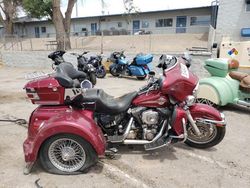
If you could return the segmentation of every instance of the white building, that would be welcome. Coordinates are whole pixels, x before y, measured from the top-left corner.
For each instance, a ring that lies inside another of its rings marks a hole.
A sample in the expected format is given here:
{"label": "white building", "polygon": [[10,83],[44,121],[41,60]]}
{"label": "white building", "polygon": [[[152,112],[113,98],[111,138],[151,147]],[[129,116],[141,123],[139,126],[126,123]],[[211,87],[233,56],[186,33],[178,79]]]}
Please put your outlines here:
{"label": "white building", "polygon": [[[211,23],[212,15],[212,6],[206,6],[204,7],[192,8],[169,10],[157,11],[145,12],[141,12],[138,14],[133,14],[129,17],[123,14],[109,15],[76,18],[72,18],[71,23],[71,29],[72,35],[100,35],[102,30],[104,35],[110,35],[133,34],[139,31],[144,31],[144,33],[162,34],[169,33],[209,33],[209,24]],[[55,35],[55,30],[53,25],[51,21],[45,20],[31,19],[26,17],[24,18],[19,18],[15,23],[14,31],[17,35],[21,36],[34,37],[49,37]]]}

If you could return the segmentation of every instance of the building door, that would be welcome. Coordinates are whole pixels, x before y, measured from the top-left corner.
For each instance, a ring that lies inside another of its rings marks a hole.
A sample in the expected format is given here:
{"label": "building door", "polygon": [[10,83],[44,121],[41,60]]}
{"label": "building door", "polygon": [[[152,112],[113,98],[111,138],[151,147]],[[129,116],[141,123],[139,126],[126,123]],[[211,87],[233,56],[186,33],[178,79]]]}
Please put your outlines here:
{"label": "building door", "polygon": [[95,35],[97,30],[97,23],[91,23],[91,35]]}
{"label": "building door", "polygon": [[185,16],[177,16],[176,25],[176,33],[186,33],[186,29],[187,17]]}
{"label": "building door", "polygon": [[35,36],[36,38],[40,38],[40,31],[39,27],[35,27]]}
{"label": "building door", "polygon": [[140,29],[140,20],[134,20],[133,23],[133,34],[139,31]]}

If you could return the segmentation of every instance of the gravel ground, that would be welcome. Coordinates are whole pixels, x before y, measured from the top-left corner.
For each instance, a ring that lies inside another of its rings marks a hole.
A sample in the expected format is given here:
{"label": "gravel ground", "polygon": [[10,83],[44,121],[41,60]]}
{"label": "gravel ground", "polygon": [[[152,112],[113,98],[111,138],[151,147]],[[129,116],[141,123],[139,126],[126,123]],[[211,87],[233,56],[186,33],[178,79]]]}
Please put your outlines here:
{"label": "gravel ground", "polygon": [[[99,163],[91,169],[89,173],[75,176],[66,176],[52,175],[47,173],[37,164],[30,175],[23,175],[24,159],[22,149],[22,144],[28,131],[23,127],[10,123],[0,123],[0,187],[36,187],[34,182],[40,178],[39,184],[45,188],[50,187],[167,187],[225,187],[246,188],[250,187],[250,151],[249,147],[250,139],[250,134],[249,130],[250,122],[249,109],[231,107],[219,108],[225,113],[228,124],[226,136],[220,144],[212,148],[204,150],[193,149],[181,143],[168,147],[149,152],[144,151],[142,147],[134,147],[134,148],[123,146],[118,148],[119,152],[118,156],[113,160],[107,159],[101,159]],[[30,55],[17,53],[15,56],[10,55],[14,62],[21,62],[18,64],[9,62],[7,66],[0,67],[0,118],[9,118],[14,117],[27,119],[32,111],[36,106],[31,104],[31,102],[25,98],[25,94],[22,88],[27,81],[24,79],[24,75],[29,72],[42,70],[46,72],[50,71],[50,61],[47,60],[45,52],[32,52]],[[102,88],[111,95],[118,96],[128,92],[136,90],[145,84],[145,81],[138,81],[132,78],[115,78],[108,76],[104,79],[99,79],[96,87]],[[193,57],[193,63],[191,70],[201,78],[208,74],[202,69],[202,63],[207,57]],[[36,60],[46,61],[45,66],[40,64],[36,64]],[[32,55],[33,61],[28,60]],[[133,54],[128,57],[133,58]]]}

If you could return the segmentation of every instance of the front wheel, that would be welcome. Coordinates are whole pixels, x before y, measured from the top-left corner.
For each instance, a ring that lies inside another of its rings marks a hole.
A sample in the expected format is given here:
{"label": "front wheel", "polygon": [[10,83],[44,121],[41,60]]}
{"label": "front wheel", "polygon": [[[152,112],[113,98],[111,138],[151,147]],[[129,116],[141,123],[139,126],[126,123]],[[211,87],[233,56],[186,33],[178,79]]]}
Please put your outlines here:
{"label": "front wheel", "polygon": [[223,127],[219,127],[211,123],[197,122],[196,124],[199,129],[201,133],[201,135],[200,136],[196,135],[194,131],[191,126],[188,126],[187,131],[187,140],[184,142],[188,145],[192,147],[203,149],[212,147],[220,143],[224,137],[225,135],[226,130],[225,126]]}
{"label": "front wheel", "polygon": [[97,78],[104,78],[106,75],[106,71],[104,67],[105,66],[99,66],[101,67],[97,68],[96,73]]}
{"label": "front wheel", "polygon": [[78,174],[85,171],[89,169],[89,167],[96,163],[98,158],[96,153],[90,144],[82,138],[78,136],[74,135],[66,134],[57,135],[47,140],[42,146],[39,153],[40,162],[44,169],[50,173],[59,174]]}
{"label": "front wheel", "polygon": [[120,73],[118,72],[116,67],[111,67],[110,70],[110,74],[114,76],[115,77],[119,77],[120,75]]}

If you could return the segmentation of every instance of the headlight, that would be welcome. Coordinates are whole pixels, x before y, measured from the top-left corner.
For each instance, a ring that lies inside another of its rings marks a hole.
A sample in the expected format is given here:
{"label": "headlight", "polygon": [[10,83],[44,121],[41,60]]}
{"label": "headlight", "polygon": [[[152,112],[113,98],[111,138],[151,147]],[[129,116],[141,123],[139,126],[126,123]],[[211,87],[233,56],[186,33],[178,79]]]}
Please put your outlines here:
{"label": "headlight", "polygon": [[189,95],[188,97],[187,95],[186,102],[187,106],[192,106],[195,102],[195,97],[191,95]]}
{"label": "headlight", "polygon": [[199,82],[198,82],[194,89],[192,93],[195,98],[197,97],[199,85]]}

